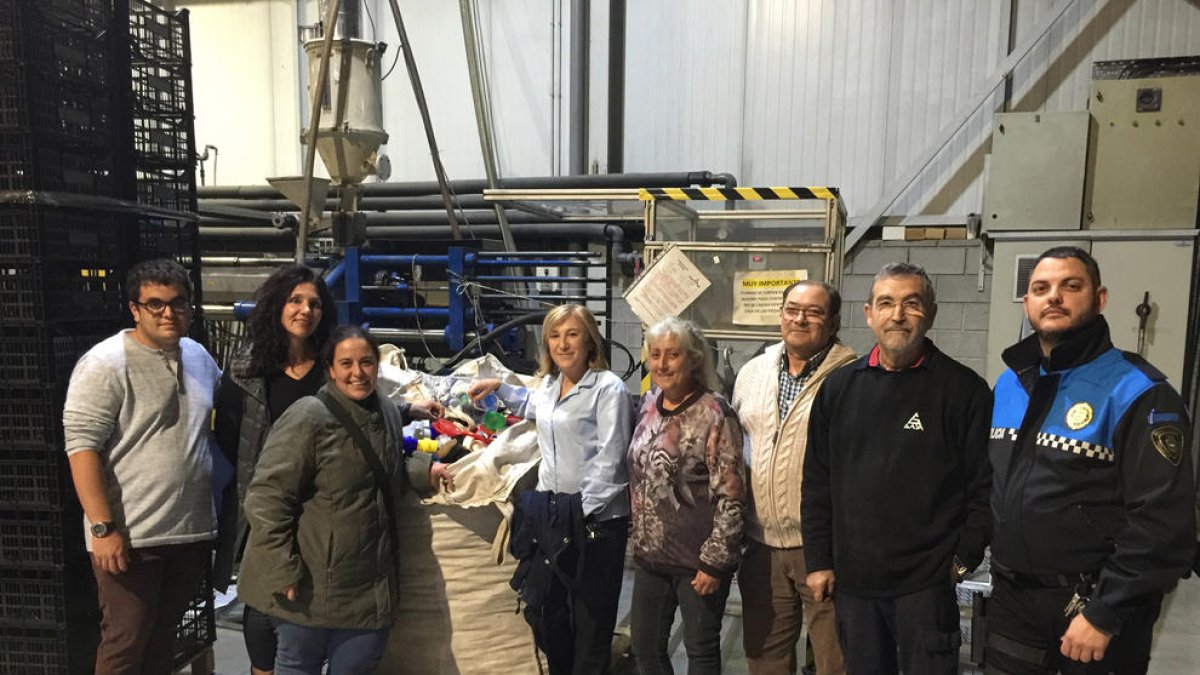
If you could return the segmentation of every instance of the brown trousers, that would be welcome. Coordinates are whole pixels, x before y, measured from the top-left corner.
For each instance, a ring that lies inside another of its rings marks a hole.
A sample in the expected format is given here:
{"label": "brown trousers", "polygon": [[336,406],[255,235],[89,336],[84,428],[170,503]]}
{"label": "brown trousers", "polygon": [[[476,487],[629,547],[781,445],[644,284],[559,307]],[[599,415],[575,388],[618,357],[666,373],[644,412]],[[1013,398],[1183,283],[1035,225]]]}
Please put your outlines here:
{"label": "brown trousers", "polygon": [[743,607],[743,643],[751,675],[794,675],[797,671],[796,650],[806,614],[808,621],[808,634],[813,646],[817,675],[844,675],[845,669],[842,652],[838,642],[833,600],[816,603],[805,583],[806,571],[802,548],[778,549],[752,541],[738,573],[738,581]]}
{"label": "brown trousers", "polygon": [[212,550],[212,541],[131,549],[128,570],[115,576],[94,565],[100,612],[101,641],[96,654],[95,675],[169,675],[173,669],[176,627],[190,602],[197,598]]}

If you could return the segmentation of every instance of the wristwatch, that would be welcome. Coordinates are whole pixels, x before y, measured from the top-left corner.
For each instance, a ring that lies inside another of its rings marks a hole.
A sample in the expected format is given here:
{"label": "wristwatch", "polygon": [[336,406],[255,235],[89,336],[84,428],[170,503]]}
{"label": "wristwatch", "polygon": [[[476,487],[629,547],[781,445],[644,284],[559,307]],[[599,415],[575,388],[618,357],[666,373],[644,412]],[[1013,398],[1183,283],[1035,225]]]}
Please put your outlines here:
{"label": "wristwatch", "polygon": [[90,528],[91,535],[96,538],[103,538],[108,536],[115,531],[115,523],[109,521],[93,522]]}
{"label": "wristwatch", "polygon": [[970,572],[971,570],[964,565],[958,556],[954,556],[952,564],[956,580],[956,582],[960,582],[964,580]]}

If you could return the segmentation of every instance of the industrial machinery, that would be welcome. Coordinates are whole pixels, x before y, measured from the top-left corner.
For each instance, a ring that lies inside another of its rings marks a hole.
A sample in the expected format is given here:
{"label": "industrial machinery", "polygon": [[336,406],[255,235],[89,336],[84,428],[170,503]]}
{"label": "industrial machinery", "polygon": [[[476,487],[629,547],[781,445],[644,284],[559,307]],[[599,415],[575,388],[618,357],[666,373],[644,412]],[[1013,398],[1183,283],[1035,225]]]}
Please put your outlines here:
{"label": "industrial machinery", "polygon": [[[704,171],[693,172],[510,179],[503,184],[524,194],[560,191],[621,192],[625,196],[600,209],[560,201],[518,200],[502,203],[520,253],[505,252],[482,180],[454,181],[456,214],[462,219],[465,239],[454,240],[438,206],[437,183],[369,183],[362,186],[361,206],[365,237],[361,246],[337,246],[331,232],[311,239],[307,263],[329,269],[327,279],[339,300],[340,320],[364,322],[383,338],[410,348],[410,356],[442,358],[464,350],[475,339],[483,336],[482,347],[502,346],[504,352],[522,352],[518,325],[539,322],[541,310],[565,302],[586,303],[601,320],[607,338],[612,339],[611,290],[621,267],[631,271],[638,257],[630,244],[643,238],[644,208],[637,187],[643,185],[674,187],[726,185],[732,178]],[[205,311],[215,331],[235,341],[241,326],[233,320],[234,302],[248,300],[259,283],[278,265],[291,263],[298,208],[273,187],[202,187],[199,202],[204,269]],[[328,199],[321,207],[335,209],[340,200]],[[492,336],[498,326],[511,322],[512,326]],[[479,344],[467,352],[478,355]]]}
{"label": "industrial machinery", "polygon": [[1190,296],[1196,276],[1197,207],[1200,185],[1200,58],[1183,57],[1094,63],[1088,111],[997,114],[994,125],[993,149],[981,223],[993,249],[993,279],[988,351],[988,378],[994,378],[1002,371],[1001,351],[1023,334],[1021,301],[1036,256],[1054,245],[1074,245],[1089,251],[1099,261],[1110,296],[1106,313],[1115,346],[1141,354],[1163,371],[1174,385],[1186,391],[1196,384],[1194,346],[1187,343],[1198,317]]}
{"label": "industrial machinery", "polygon": [[[733,373],[764,344],[778,339],[778,311],[782,291],[795,280],[816,279],[840,286],[845,230],[845,207],[835,187],[737,187],[728,183],[720,187],[679,187],[628,189],[567,189],[551,190],[505,189],[485,191],[485,199],[533,210],[556,210],[590,214],[596,218],[640,219],[644,230],[644,248],[637,280],[625,290],[625,298],[643,324],[653,324],[657,317],[674,314],[697,321],[716,350],[719,375],[726,386],[732,386]],[[670,269],[655,269],[656,263],[675,256]]]}

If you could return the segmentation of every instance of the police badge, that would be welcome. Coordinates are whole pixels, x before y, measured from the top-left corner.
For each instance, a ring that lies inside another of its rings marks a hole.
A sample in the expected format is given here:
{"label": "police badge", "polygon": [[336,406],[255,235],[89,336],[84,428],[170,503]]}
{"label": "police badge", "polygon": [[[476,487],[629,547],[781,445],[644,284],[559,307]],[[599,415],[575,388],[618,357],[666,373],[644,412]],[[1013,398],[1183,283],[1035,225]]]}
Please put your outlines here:
{"label": "police badge", "polygon": [[1182,458],[1183,450],[1183,433],[1178,427],[1171,425],[1164,425],[1151,430],[1151,440],[1156,450],[1172,465],[1178,466]]}
{"label": "police badge", "polygon": [[1085,402],[1079,402],[1069,408],[1065,416],[1065,421],[1068,427],[1072,430],[1078,431],[1088,425],[1093,420],[1093,410],[1089,403]]}

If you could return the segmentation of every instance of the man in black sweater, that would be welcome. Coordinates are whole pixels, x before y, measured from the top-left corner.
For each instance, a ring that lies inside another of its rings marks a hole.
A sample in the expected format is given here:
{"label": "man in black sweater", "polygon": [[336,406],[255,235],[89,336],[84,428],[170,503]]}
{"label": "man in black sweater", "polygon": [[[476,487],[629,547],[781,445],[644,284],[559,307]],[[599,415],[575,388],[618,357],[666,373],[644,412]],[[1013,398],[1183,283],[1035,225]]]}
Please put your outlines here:
{"label": "man in black sweater", "polygon": [[958,672],[959,621],[953,585],[981,562],[990,534],[989,494],[991,477],[987,446],[992,398],[986,382],[974,372],[940,352],[926,336],[937,310],[932,282],[921,266],[890,262],[876,275],[864,313],[879,342],[868,354],[829,376],[812,407],[802,493],[802,525],[809,586],[817,600],[833,598],[848,673],[954,674]]}

